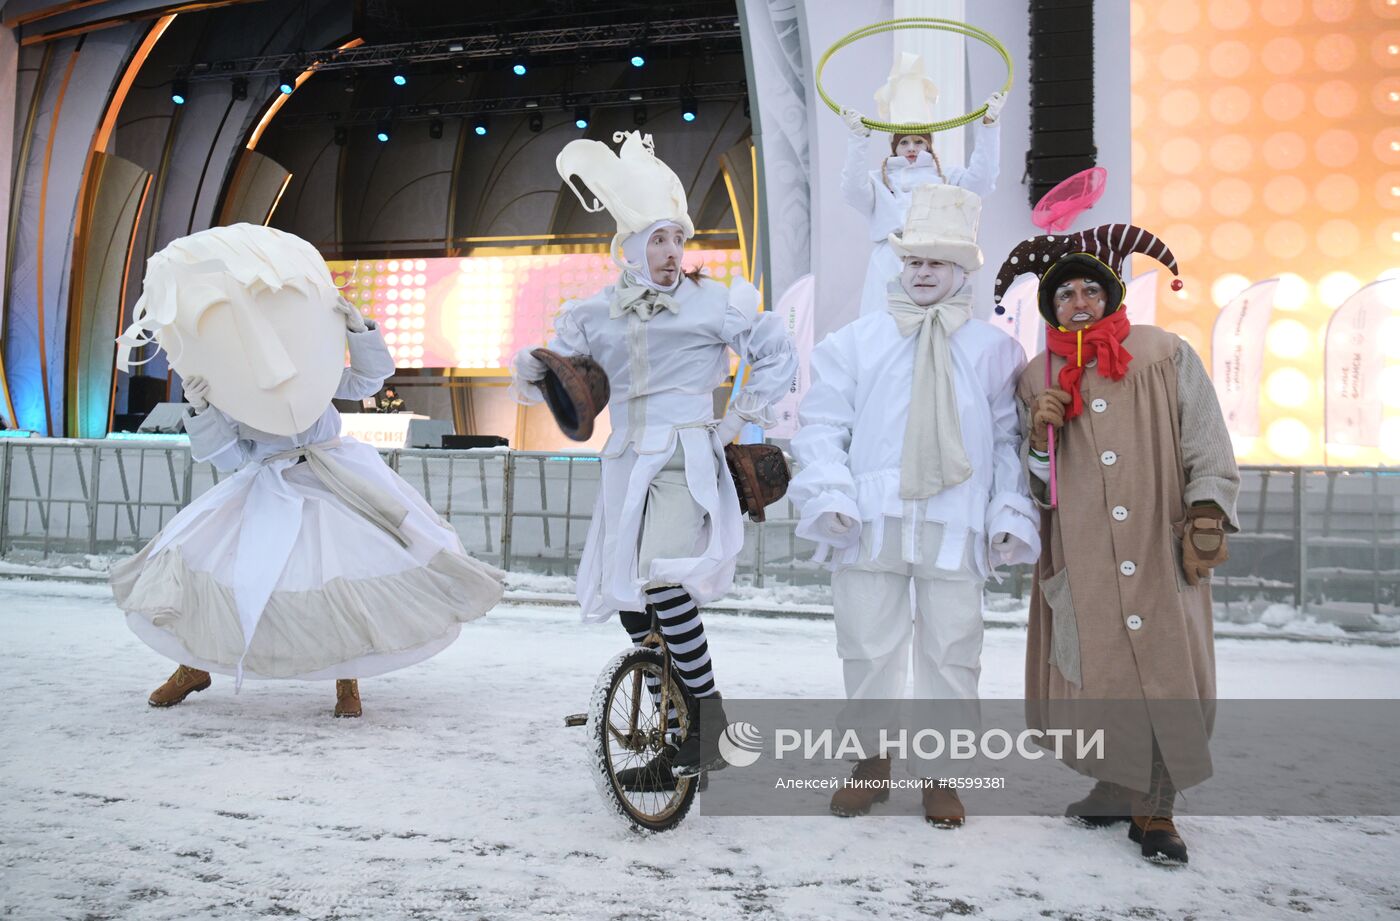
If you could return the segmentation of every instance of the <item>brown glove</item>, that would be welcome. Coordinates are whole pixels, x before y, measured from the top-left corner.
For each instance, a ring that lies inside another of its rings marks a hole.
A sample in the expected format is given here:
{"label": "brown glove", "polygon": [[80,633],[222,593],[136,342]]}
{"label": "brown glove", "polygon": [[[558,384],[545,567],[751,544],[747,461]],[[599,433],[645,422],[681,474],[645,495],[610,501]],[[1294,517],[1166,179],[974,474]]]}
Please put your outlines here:
{"label": "brown glove", "polygon": [[1188,509],[1182,541],[1182,555],[1184,574],[1189,585],[1198,585],[1202,576],[1229,558],[1225,529],[1225,515],[1219,507],[1212,504],[1194,505]]}
{"label": "brown glove", "polygon": [[1065,412],[1071,401],[1071,395],[1065,391],[1057,389],[1048,389],[1037,395],[1031,405],[1029,440],[1032,448],[1041,453],[1046,453],[1048,449],[1047,425],[1052,426],[1058,431],[1063,425]]}

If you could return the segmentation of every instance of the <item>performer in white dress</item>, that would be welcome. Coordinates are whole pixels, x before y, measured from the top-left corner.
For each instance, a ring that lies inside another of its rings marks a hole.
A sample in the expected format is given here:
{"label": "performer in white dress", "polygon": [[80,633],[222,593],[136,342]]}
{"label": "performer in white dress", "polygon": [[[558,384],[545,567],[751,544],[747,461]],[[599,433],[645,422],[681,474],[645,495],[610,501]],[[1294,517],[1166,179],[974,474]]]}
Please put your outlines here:
{"label": "performer in white dress", "polygon": [[[745,421],[769,427],[777,421],[771,406],[786,394],[796,368],[795,351],[779,316],[758,311],[758,291],[741,278],[730,288],[697,273],[682,273],[683,242],[694,233],[683,188],[674,173],[652,153],[651,137],[629,132],[614,135],[622,144],[620,157],[600,141],[571,141],[556,161],[563,178],[579,175],[607,209],[619,222],[612,255],[622,272],[618,282],[590,298],[568,304],[557,318],[549,350],[563,356],[587,356],[602,367],[610,384],[609,409],[613,430],[603,450],[600,489],[577,578],[577,591],[584,621],[602,621],[619,611],[624,626],[637,642],[649,632],[648,605],[655,608],[681,678],[695,698],[719,697],[698,607],[729,591],[744,538],[740,504],[723,452]],[[676,773],[689,774],[715,766],[717,735],[707,715],[721,709],[705,707],[699,732],[691,733],[678,753],[665,753],[666,765],[649,766],[645,773],[670,775],[673,754]],[[715,423],[713,394],[727,377],[731,349],[747,361],[751,374],[724,419]],[[514,358],[514,387],[523,402],[538,402],[546,367],[526,348]]]}
{"label": "performer in white dress", "polygon": [[170,706],[210,684],[210,672],[257,678],[337,679],[337,716],[360,716],[357,680],[426,660],[454,642],[462,624],[484,614],[501,598],[503,573],[468,556],[454,530],[367,445],[339,435],[341,419],[330,398],[359,399],[373,395],[395,368],[377,327],[337,294],[324,261],[308,242],[271,228],[243,224],[212,229],[175,241],[151,258],[134,325],[123,336],[119,367],[128,366],[130,349],[156,338],[185,376],[187,397],[196,412],[186,420],[193,459],[232,473],[174,517],[139,554],[112,567],[111,586],[133,632],[154,649],[181,666],[151,697],[152,706]]}
{"label": "performer in white dress", "polygon": [[[904,228],[913,189],[926,184],[948,184],[965,188],[984,198],[994,190],[999,172],[1000,144],[999,116],[1006,94],[999,92],[986,99],[986,114],[973,128],[974,148],[966,166],[943,166],[935,152],[931,134],[892,134],[889,154],[878,169],[870,170],[868,158],[868,139],[872,131],[861,122],[862,113],[848,107],[841,114],[849,129],[846,161],[842,172],[841,189],[845,201],[867,218],[872,249],[862,293],[860,315],[885,311],[888,280],[901,272],[903,263],[888,243],[888,236]],[[934,106],[939,90],[924,73],[920,56],[905,52],[898,57],[887,82],[876,95],[880,119],[896,124],[924,124],[934,121]]]}

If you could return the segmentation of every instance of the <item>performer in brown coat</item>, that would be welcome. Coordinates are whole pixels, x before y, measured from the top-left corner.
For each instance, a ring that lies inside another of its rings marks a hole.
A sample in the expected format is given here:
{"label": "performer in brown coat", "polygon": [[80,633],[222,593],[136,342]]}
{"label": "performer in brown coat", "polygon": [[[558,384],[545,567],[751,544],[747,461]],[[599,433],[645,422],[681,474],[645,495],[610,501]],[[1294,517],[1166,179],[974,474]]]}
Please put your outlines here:
{"label": "performer in brown coat", "polygon": [[[1038,728],[1095,722],[1110,726],[1110,741],[1120,742],[1114,757],[1070,763],[1098,781],[1092,793],[1065,811],[1085,824],[1104,825],[1131,818],[1129,834],[1150,860],[1185,863],[1187,851],[1172,821],[1175,792],[1208,778],[1215,684],[1210,570],[1227,559],[1226,533],[1238,531],[1236,507],[1239,480],[1231,443],[1211,381],[1192,346],[1175,335],[1152,326],[1130,326],[1123,305],[1122,267],[1133,251],[1155,257],[1176,274],[1176,259],[1158,237],[1132,225],[1114,224],[1067,236],[1042,236],[1020,243],[1003,266],[996,285],[997,300],[1024,270],[1040,274],[1039,309],[1047,324],[1047,350],[1031,361],[1019,380],[1018,395],[1027,424],[1025,452],[1033,494],[1042,511],[1042,550],[1032,591],[1026,669],[1027,717]],[[1055,502],[1052,506],[1049,430],[1054,429]]]}

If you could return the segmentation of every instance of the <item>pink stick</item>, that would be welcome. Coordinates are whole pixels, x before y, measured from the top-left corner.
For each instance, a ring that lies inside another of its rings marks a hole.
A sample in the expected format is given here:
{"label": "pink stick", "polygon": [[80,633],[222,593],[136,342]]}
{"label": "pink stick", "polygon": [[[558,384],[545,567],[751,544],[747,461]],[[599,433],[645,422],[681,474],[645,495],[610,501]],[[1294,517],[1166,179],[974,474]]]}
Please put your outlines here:
{"label": "pink stick", "polygon": [[[1053,426],[1047,423],[1047,449],[1049,456],[1049,472],[1050,506],[1053,510],[1058,506],[1055,443],[1055,434]],[[1051,364],[1052,356],[1047,348],[1046,354],[1045,373],[1045,382],[1047,390],[1051,384]]]}

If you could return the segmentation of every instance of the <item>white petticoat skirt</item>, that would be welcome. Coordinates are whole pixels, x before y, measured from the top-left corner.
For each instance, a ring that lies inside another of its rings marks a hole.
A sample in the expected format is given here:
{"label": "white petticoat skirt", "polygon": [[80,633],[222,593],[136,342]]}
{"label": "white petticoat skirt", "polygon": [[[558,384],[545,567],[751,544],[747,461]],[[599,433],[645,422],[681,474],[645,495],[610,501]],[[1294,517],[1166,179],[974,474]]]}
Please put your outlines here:
{"label": "white petticoat skirt", "polygon": [[503,597],[502,572],[467,555],[453,529],[368,446],[346,439],[331,450],[336,463],[377,486],[408,509],[398,529],[406,545],[333,494],[307,464],[288,459],[249,464],[181,511],[139,554],[112,567],[110,584],[133,632],[156,651],[184,665],[226,674],[252,678],[322,679],[371,677],[425,660],[454,642],[462,624],[480,617]]}
{"label": "white petticoat skirt", "polygon": [[672,445],[660,453],[637,454],[629,445],[618,457],[603,458],[599,493],[576,580],[583,621],[606,621],[615,611],[645,611],[644,589],[651,585],[680,585],[701,605],[723,596],[732,587],[738,554],[742,551],[744,532],[738,497],[717,436],[706,425],[676,428]]}

